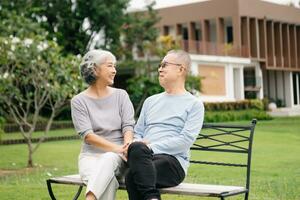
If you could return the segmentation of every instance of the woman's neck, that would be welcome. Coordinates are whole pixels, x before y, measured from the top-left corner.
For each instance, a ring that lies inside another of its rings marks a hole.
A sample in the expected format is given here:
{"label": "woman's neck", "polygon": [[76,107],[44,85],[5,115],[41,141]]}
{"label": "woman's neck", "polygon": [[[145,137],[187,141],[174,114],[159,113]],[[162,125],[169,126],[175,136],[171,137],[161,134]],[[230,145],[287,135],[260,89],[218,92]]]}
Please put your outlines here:
{"label": "woman's neck", "polygon": [[99,98],[103,97],[108,96],[111,94],[112,90],[112,88],[107,85],[98,84],[94,84],[90,86],[89,86],[86,91],[86,94],[91,97],[95,98]]}

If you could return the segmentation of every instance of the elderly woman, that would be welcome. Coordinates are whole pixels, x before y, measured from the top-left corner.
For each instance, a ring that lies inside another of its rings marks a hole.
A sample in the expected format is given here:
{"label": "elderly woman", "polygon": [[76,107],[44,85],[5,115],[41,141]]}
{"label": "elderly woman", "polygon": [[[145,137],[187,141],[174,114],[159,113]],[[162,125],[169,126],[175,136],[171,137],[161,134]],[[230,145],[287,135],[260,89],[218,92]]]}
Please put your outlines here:
{"label": "elderly woman", "polygon": [[83,58],[80,68],[81,74],[85,82],[89,85],[87,89],[73,97],[71,101],[71,106],[72,118],[74,126],[79,135],[84,139],[79,157],[79,172],[82,179],[87,184],[86,195],[86,200],[111,200],[115,199],[116,191],[119,185],[116,177],[124,166],[124,154],[127,150],[128,144],[132,143],[134,120],[134,110],[132,104],[126,91],[109,86],[113,84],[116,73],[116,58],[112,53],[102,50],[90,50]]}

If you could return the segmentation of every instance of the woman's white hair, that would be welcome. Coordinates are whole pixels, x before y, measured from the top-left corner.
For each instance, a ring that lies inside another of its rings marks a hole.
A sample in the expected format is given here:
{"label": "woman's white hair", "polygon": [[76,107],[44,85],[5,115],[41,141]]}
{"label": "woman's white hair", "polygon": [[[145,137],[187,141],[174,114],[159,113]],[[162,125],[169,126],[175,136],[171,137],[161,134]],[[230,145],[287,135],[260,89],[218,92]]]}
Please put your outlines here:
{"label": "woman's white hair", "polygon": [[112,58],[114,63],[115,61],[116,63],[116,58],[111,52],[104,50],[94,49],[96,50],[91,50],[86,53],[83,57],[82,61],[80,65],[80,73],[82,77],[87,84],[91,85],[96,82],[97,78],[97,77],[95,74],[95,67],[96,67],[106,62],[108,58]]}

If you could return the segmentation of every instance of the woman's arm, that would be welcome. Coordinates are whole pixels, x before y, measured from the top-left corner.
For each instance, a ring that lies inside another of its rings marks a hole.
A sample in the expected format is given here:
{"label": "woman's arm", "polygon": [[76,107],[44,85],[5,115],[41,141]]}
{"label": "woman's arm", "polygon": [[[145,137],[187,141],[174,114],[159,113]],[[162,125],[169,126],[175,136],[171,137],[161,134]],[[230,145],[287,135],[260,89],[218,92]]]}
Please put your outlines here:
{"label": "woman's arm", "polygon": [[105,151],[108,151],[118,153],[122,153],[127,150],[127,145],[119,145],[111,142],[102,137],[95,134],[91,132],[90,132],[86,134],[85,138],[85,142],[92,145],[97,147]]}
{"label": "woman's arm", "polygon": [[124,134],[124,144],[131,144],[133,140],[133,132],[131,131],[126,131]]}
{"label": "woman's arm", "polygon": [[135,123],[134,116],[134,109],[131,101],[130,100],[129,96],[126,91],[123,91],[122,94],[121,113],[120,111],[121,115],[122,124],[121,126],[124,139],[124,144],[128,144],[132,143],[133,139],[133,128]]}

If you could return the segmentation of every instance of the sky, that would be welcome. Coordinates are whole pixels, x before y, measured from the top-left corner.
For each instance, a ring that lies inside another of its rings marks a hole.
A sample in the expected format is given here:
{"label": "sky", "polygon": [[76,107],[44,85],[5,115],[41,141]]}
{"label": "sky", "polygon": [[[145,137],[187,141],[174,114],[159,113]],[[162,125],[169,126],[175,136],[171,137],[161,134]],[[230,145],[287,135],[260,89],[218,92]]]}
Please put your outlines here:
{"label": "sky", "polygon": [[[206,1],[208,0],[155,0],[156,2],[156,4],[154,8],[161,8],[168,7],[174,5],[179,5],[188,4],[192,2],[197,2]],[[154,0],[131,0],[128,10],[129,11],[133,11],[142,9],[146,5],[152,2]],[[299,8],[299,2],[300,0],[263,0],[266,1],[277,3],[280,4],[285,4],[294,3],[294,5],[298,5]]]}

